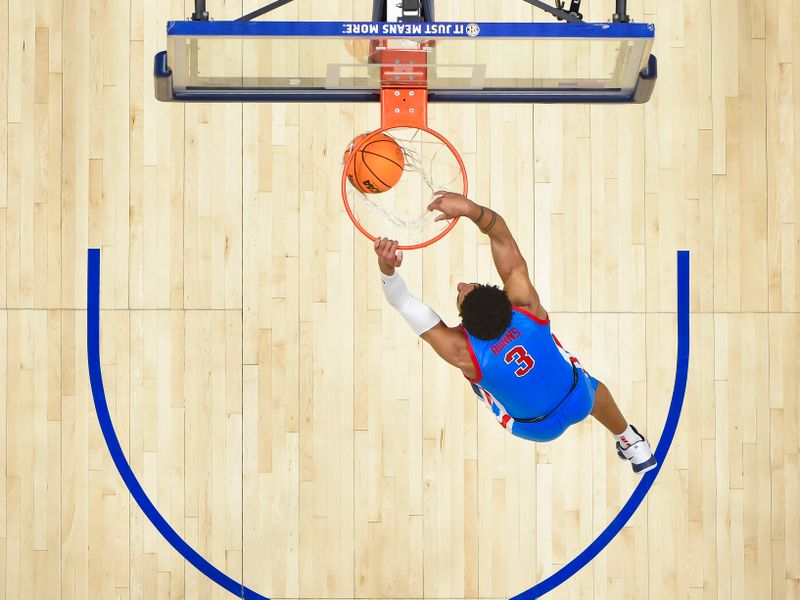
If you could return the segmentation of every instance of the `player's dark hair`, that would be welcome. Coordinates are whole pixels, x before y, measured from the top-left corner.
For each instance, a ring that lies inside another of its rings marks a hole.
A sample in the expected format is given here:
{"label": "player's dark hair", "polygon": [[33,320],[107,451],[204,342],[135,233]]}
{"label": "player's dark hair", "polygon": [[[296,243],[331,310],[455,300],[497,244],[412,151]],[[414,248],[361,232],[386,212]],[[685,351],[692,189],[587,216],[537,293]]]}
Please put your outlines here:
{"label": "player's dark hair", "polygon": [[492,340],[500,337],[509,326],[512,319],[512,306],[506,292],[494,285],[479,284],[463,298],[459,312],[463,325],[468,332],[475,337],[482,340]]}

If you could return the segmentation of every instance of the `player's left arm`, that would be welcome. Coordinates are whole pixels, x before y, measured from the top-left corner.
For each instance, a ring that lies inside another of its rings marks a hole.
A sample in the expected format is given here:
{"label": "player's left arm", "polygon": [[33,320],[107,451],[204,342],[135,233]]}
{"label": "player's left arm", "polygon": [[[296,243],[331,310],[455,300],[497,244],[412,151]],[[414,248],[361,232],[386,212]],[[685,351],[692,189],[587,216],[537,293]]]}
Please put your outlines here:
{"label": "player's left arm", "polygon": [[474,222],[481,232],[487,234],[490,240],[491,251],[496,268],[503,282],[505,290],[512,304],[525,308],[542,319],[547,319],[547,313],[541,305],[539,296],[531,281],[527,264],[504,218],[498,213],[488,207],[479,205],[460,194],[444,191],[436,192],[434,201],[428,206],[428,210],[436,210],[442,213],[436,217],[436,221],[452,218],[458,216],[465,216]]}
{"label": "player's left arm", "polygon": [[446,326],[436,312],[420,300],[410,294],[401,276],[395,271],[402,263],[402,252],[397,250],[398,242],[379,237],[373,242],[382,276],[383,291],[390,304],[401,314],[417,335],[430,345],[446,362],[463,370],[471,368],[471,364],[464,335],[456,329]]}

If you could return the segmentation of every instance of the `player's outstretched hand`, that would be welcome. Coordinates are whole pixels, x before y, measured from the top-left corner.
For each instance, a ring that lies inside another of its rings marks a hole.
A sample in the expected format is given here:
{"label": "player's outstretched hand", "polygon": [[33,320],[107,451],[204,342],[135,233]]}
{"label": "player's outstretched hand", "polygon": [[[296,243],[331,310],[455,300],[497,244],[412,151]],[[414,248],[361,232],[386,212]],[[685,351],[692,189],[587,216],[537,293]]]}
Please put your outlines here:
{"label": "player's outstretched hand", "polygon": [[464,195],[453,192],[439,190],[434,195],[434,199],[428,206],[428,211],[438,210],[442,213],[435,218],[435,221],[440,221],[462,216],[469,216],[476,210],[476,205]]}
{"label": "player's outstretched hand", "polygon": [[398,241],[380,237],[375,239],[374,244],[374,249],[378,259],[379,268],[385,275],[390,276],[394,274],[395,268],[401,266],[403,258],[403,252],[397,249],[398,245]]}

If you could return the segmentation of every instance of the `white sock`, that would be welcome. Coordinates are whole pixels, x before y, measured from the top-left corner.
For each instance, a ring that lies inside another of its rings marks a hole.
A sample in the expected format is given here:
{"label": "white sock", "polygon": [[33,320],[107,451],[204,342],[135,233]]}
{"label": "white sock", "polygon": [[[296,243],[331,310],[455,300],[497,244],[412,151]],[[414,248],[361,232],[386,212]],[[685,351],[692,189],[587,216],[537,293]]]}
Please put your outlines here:
{"label": "white sock", "polygon": [[615,441],[619,442],[623,449],[628,447],[632,444],[643,439],[642,437],[635,432],[632,428],[630,424],[628,424],[624,432],[618,435],[614,434]]}

